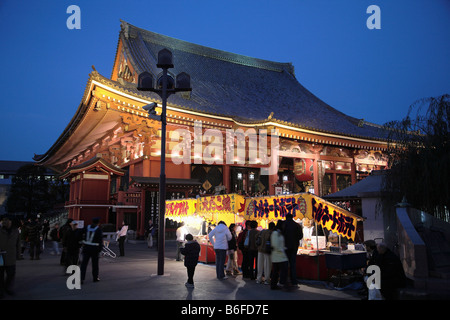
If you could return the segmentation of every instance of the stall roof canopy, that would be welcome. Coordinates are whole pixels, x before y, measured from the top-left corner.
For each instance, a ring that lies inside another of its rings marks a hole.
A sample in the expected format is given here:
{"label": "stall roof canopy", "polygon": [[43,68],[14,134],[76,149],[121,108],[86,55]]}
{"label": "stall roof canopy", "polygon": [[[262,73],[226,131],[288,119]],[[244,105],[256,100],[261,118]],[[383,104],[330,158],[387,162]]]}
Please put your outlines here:
{"label": "stall roof canopy", "polygon": [[356,233],[358,221],[364,221],[364,218],[310,193],[300,193],[298,194],[292,194],[275,196],[253,197],[246,197],[236,194],[229,194],[201,197],[194,199],[179,199],[166,201],[166,217],[171,219],[178,220],[191,215],[197,215],[209,220],[217,222],[227,217],[227,221],[236,223],[238,216],[240,221],[247,220],[255,220],[259,222],[274,222],[280,219],[284,219],[290,213],[295,220],[307,218],[308,219],[313,219],[323,227],[330,231],[354,240]]}
{"label": "stall roof canopy", "polygon": [[351,186],[344,189],[335,193],[323,196],[324,199],[329,200],[340,200],[353,199],[367,197],[375,196],[379,196],[383,189],[384,179],[387,170],[374,170],[369,176]]}
{"label": "stall roof canopy", "polygon": [[[165,47],[173,53],[174,68],[169,71],[176,75],[184,71],[190,75],[192,91],[189,97],[182,95],[171,95],[168,102],[186,109],[208,114],[226,116],[247,123],[265,122],[269,120],[276,123],[287,124],[305,129],[339,134],[347,136],[368,138],[376,140],[386,140],[386,132],[382,127],[347,115],[333,108],[318,98],[299,83],[294,73],[294,66],[290,63],[283,63],[264,60],[214,49],[176,39],[136,27],[122,20],[120,38],[125,55],[137,73],[147,71],[153,74],[155,80],[162,70],[156,67],[158,52]],[[153,92],[139,93],[159,99]]]}

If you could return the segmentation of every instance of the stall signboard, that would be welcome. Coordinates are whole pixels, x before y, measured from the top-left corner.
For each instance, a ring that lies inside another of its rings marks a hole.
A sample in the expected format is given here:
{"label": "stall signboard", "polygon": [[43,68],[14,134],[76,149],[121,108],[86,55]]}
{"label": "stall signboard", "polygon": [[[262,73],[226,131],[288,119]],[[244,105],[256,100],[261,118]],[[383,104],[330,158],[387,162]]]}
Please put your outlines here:
{"label": "stall signboard", "polygon": [[244,197],[240,195],[234,194],[224,194],[222,195],[217,195],[213,196],[201,197],[197,199],[197,211],[198,215],[203,217],[206,220],[216,224],[221,221],[223,221],[228,225],[231,223],[241,222],[244,220],[239,216],[237,215],[240,204],[244,202]]}
{"label": "stall signboard", "polygon": [[244,202],[244,197],[240,195],[234,194],[222,194],[224,195],[219,195],[203,197],[198,198],[197,211],[199,214],[206,213],[231,213],[236,214],[240,206],[240,204]]}
{"label": "stall signboard", "polygon": [[192,215],[196,212],[197,199],[192,199],[188,198],[190,199],[185,199],[167,200],[166,203],[166,212],[165,214],[167,218],[172,219],[181,218],[186,217]]}
{"label": "stall signboard", "polygon": [[225,221],[229,226],[229,223],[243,222],[241,217],[237,215],[239,209],[244,200],[243,196],[235,194],[224,194],[226,195],[221,195],[202,197],[195,199],[188,199],[166,200],[166,217],[171,220],[180,221],[184,220],[187,217],[195,215],[201,217],[207,221],[216,224],[220,221]]}
{"label": "stall signboard", "polygon": [[301,194],[296,194],[277,196],[246,198],[239,211],[245,220],[258,220],[275,221],[280,219],[284,219],[287,213],[293,214],[294,220],[306,218],[313,219],[323,227],[330,231],[348,238],[354,240],[356,232],[357,221],[359,217],[342,208],[336,206],[310,193],[303,193]]}
{"label": "stall signboard", "polygon": [[311,213],[308,217],[307,206],[307,194],[293,194],[289,195],[270,196],[262,197],[246,198],[244,203],[241,205],[240,212],[246,220],[263,220],[274,221],[285,218],[286,214],[291,213],[295,220],[302,219],[306,216],[311,219],[312,219]]}
{"label": "stall signboard", "polygon": [[337,234],[348,238],[349,239],[354,240],[356,235],[357,221],[363,219],[344,209],[334,205],[316,196],[312,196],[310,202],[310,206],[312,211],[312,215],[315,221],[320,224],[325,228],[330,231]]}
{"label": "stall signboard", "polygon": [[229,194],[201,197],[193,199],[166,200],[166,217],[170,219],[180,221],[184,218],[194,215],[198,216],[213,223],[217,223],[222,220],[228,224],[231,223],[241,222],[244,220],[256,220],[261,223],[275,222],[280,219],[284,219],[288,213],[292,214],[295,220],[300,220],[304,218],[313,219],[324,228],[331,232],[345,237],[352,240],[355,240],[357,221],[364,219],[348,211],[318,197],[310,193],[295,194],[274,196],[244,198],[243,196],[235,194]]}

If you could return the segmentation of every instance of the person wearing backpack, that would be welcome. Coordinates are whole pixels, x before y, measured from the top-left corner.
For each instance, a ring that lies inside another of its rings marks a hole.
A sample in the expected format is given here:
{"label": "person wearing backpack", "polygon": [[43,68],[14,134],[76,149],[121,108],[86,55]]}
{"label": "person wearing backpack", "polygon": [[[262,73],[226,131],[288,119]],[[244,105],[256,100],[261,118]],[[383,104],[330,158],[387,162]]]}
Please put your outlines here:
{"label": "person wearing backpack", "polygon": [[270,283],[270,277],[272,266],[271,255],[270,257],[271,250],[271,246],[270,237],[272,232],[275,228],[275,223],[271,222],[269,224],[269,228],[261,231],[258,237],[257,243],[258,247],[257,273],[256,283],[263,283],[262,277],[264,274],[264,284],[269,285]]}

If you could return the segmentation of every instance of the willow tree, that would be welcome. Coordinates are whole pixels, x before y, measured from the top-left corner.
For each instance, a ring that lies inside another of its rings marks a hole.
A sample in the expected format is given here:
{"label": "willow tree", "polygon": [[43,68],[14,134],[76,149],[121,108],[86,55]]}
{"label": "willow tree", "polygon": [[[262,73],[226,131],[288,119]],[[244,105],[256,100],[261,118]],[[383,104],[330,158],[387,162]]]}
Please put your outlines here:
{"label": "willow tree", "polygon": [[403,120],[390,122],[385,125],[390,133],[388,155],[388,164],[390,168],[386,176],[386,190],[391,190],[391,195],[397,197],[396,201],[400,201],[404,197],[414,207],[449,222],[450,196],[450,95],[446,94],[438,97],[420,99],[410,106],[407,116]]}

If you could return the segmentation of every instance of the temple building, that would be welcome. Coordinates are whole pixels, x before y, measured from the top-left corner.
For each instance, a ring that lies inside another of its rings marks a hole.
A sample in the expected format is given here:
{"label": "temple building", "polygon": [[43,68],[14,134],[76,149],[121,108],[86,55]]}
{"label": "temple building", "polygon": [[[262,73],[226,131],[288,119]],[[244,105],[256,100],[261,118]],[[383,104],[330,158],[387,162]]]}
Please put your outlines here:
{"label": "temple building", "polygon": [[[167,104],[167,142],[166,157],[167,199],[193,197],[199,193],[278,194],[308,192],[321,196],[336,192],[361,180],[373,170],[385,169],[386,165],[387,134],[381,126],[345,115],[322,101],[300,84],[296,77],[293,64],[268,61],[214,49],[176,39],[139,28],[122,21],[111,77],[99,74],[95,69],[89,74],[84,94],[72,119],[48,151],[34,157],[36,164],[49,167],[71,182],[70,199],[66,204],[70,218],[89,220],[97,215],[105,222],[116,224],[124,219],[141,236],[149,219],[157,220],[161,146],[161,123],[150,118],[142,106],[157,102],[156,112],[161,113],[161,99],[156,93],[137,90],[138,75],[145,71],[157,78],[162,70],[156,67],[158,52],[165,47],[172,52],[174,67],[168,71],[174,76],[182,71],[190,75],[192,91],[170,95]],[[276,170],[268,170],[271,164],[267,160],[277,161]],[[239,152],[238,145],[244,146],[244,152]],[[190,133],[181,137],[179,133]]]}

